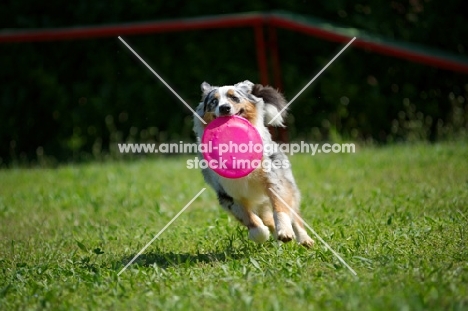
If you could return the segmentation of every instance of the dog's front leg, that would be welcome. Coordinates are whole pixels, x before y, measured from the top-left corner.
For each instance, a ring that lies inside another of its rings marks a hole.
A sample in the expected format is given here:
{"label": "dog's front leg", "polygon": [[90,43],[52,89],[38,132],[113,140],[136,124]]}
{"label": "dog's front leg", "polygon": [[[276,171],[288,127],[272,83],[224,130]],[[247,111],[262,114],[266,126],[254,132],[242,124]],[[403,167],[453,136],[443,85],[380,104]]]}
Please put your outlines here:
{"label": "dog's front leg", "polygon": [[218,191],[218,199],[221,206],[230,213],[240,222],[248,228],[249,232],[249,238],[253,241],[258,243],[262,243],[269,239],[269,230],[267,226],[265,226],[260,217],[253,213],[249,207],[245,204],[242,204],[234,199],[223,191]]}
{"label": "dog's front leg", "polygon": [[[273,210],[273,215],[275,223],[276,229],[276,235],[277,239],[284,242],[288,242],[295,238],[295,234],[293,230],[292,223],[292,213],[289,207],[294,207],[296,203],[294,194],[286,189],[280,189],[284,191],[280,191],[279,187],[275,187],[271,187],[281,196],[281,200],[268,188],[268,194]],[[286,207],[285,203],[288,205]]]}

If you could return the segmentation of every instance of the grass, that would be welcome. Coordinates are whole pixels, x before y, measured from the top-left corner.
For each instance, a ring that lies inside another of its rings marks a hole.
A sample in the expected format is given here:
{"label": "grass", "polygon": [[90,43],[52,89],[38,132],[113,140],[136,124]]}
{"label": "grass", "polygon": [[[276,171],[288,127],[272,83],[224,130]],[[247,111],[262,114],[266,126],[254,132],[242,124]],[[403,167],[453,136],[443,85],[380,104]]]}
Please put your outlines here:
{"label": "grass", "polygon": [[271,241],[259,246],[247,240],[247,232],[218,207],[214,193],[208,188],[138,259],[128,270],[117,276],[121,268],[205,185],[199,172],[185,169],[185,158],[149,159],[137,161],[67,166],[56,169],[0,170],[0,310],[29,310],[45,308],[59,310],[316,310],[468,310],[468,249],[467,245],[468,201],[468,145],[454,144],[398,146],[362,149],[353,155],[299,155],[292,157],[293,168],[303,196],[303,217],[345,260],[359,274],[357,279],[317,240],[315,249],[308,250],[292,243],[281,244]]}

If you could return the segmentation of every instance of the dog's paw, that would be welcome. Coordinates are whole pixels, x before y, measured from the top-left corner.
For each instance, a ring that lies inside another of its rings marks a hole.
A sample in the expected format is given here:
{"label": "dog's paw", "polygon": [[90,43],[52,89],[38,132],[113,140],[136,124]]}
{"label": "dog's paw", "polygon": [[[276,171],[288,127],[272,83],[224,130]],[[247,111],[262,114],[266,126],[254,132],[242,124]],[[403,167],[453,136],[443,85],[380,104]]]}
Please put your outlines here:
{"label": "dog's paw", "polygon": [[293,227],[295,230],[297,242],[301,245],[305,247],[309,248],[313,247],[315,242],[314,241],[307,233],[302,226],[300,226],[296,223]]}
{"label": "dog's paw", "polygon": [[262,243],[268,240],[270,235],[269,230],[267,226],[261,226],[257,227],[254,227],[249,229],[249,239],[257,243]]}
{"label": "dog's paw", "polygon": [[290,216],[286,213],[284,212],[280,212],[275,215],[276,237],[279,240],[283,242],[288,242],[295,238],[295,234],[292,227],[291,220]]}
{"label": "dog's paw", "polygon": [[299,244],[307,248],[311,248],[313,247],[315,243],[313,239],[307,236],[306,238],[298,241]]}
{"label": "dog's paw", "polygon": [[277,239],[285,243],[290,241],[294,239],[295,237],[295,235],[291,227],[287,229],[279,230],[276,235]]}

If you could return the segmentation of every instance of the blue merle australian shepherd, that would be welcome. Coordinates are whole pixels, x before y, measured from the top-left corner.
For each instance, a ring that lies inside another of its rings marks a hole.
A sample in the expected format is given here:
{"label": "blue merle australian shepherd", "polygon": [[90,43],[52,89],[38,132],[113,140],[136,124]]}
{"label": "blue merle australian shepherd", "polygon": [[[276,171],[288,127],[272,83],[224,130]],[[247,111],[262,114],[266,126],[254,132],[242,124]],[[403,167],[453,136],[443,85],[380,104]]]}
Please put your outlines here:
{"label": "blue merle australian shepherd", "polygon": [[[299,216],[300,194],[291,171],[290,165],[270,165],[267,171],[260,166],[250,174],[244,177],[236,179],[230,179],[222,177],[209,168],[202,170],[205,181],[216,191],[219,202],[223,208],[234,216],[237,220],[248,228],[250,240],[261,243],[269,239],[270,231],[279,241],[288,242],[295,238],[297,242],[307,247],[313,246],[314,242],[308,235]],[[266,126],[269,121],[274,120],[271,125],[283,127],[284,113],[274,119],[278,112],[287,105],[284,97],[277,91],[271,87],[244,81],[234,85],[220,86],[212,86],[205,82],[201,84],[202,100],[195,111],[207,124],[217,117],[224,116],[238,115],[248,120],[259,132],[263,140],[264,145],[275,145]],[[289,163],[286,155],[277,148],[264,148],[264,153],[262,161],[270,161],[270,163]],[[194,132],[200,142],[205,126],[198,118],[194,116]],[[296,212],[291,212],[290,207]]]}

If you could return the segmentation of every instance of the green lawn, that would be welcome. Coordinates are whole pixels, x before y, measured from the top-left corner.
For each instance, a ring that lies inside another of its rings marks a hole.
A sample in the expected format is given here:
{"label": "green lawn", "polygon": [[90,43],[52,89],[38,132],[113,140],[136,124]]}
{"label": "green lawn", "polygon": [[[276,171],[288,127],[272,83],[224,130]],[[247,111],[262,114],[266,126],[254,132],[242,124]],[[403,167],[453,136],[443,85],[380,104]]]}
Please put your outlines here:
{"label": "green lawn", "polygon": [[213,190],[207,189],[121,276],[116,275],[130,259],[163,228],[172,217],[205,186],[199,171],[185,169],[185,162],[188,157],[67,166],[56,169],[17,169],[0,171],[0,310],[35,310],[45,308],[56,310],[250,310],[468,310],[468,145],[460,143],[434,145],[393,146],[382,148],[363,148],[353,155],[298,155],[291,158],[295,175],[303,197],[303,217],[325,241],[331,245],[357,273],[355,278],[317,239],[315,248],[309,250],[292,243],[282,245],[271,240],[260,247],[247,239],[247,232],[219,208]]}

